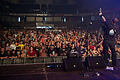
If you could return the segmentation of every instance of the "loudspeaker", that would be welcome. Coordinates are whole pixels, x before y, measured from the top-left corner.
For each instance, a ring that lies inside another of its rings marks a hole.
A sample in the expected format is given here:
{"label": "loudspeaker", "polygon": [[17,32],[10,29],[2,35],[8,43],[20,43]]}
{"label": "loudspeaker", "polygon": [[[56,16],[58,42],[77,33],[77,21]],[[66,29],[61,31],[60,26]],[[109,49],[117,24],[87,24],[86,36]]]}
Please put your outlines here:
{"label": "loudspeaker", "polygon": [[63,59],[64,70],[67,71],[78,71],[83,69],[83,65],[81,59],[82,58],[66,58],[68,59]]}
{"label": "loudspeaker", "polygon": [[85,62],[87,67],[92,69],[105,68],[106,66],[105,62],[102,56],[89,56],[88,58],[87,56]]}

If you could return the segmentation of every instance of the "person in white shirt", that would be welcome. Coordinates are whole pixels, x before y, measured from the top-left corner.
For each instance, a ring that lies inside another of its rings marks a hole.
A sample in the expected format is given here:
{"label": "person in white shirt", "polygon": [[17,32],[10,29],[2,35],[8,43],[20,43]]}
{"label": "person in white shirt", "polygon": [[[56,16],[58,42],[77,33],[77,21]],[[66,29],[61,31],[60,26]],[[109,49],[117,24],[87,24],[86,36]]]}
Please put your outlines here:
{"label": "person in white shirt", "polygon": [[14,40],[10,46],[11,51],[12,50],[16,50],[16,46],[14,42]]}

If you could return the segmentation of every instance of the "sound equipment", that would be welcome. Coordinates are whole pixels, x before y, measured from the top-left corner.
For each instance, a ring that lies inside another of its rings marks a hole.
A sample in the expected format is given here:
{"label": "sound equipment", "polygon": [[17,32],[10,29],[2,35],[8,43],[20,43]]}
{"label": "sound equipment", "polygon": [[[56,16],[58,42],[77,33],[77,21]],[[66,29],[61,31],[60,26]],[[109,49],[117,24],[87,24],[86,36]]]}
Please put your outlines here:
{"label": "sound equipment", "polygon": [[70,57],[72,58],[63,59],[64,70],[67,71],[78,71],[83,69],[83,65],[81,59],[82,58],[74,58]]}
{"label": "sound equipment", "polygon": [[62,71],[63,69],[63,63],[47,63],[49,64],[45,64],[46,70],[46,71],[53,72],[58,71]]}
{"label": "sound equipment", "polygon": [[87,67],[91,69],[92,69],[105,68],[106,66],[104,59],[103,60],[102,56],[90,56],[86,58],[85,62]]}

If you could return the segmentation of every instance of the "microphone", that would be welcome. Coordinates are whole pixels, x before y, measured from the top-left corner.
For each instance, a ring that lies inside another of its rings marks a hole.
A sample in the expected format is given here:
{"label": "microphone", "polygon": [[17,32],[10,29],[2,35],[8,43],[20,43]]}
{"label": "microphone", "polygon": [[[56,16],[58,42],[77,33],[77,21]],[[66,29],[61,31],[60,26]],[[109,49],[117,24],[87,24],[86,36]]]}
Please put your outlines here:
{"label": "microphone", "polygon": [[100,7],[99,12],[102,13],[102,9]]}

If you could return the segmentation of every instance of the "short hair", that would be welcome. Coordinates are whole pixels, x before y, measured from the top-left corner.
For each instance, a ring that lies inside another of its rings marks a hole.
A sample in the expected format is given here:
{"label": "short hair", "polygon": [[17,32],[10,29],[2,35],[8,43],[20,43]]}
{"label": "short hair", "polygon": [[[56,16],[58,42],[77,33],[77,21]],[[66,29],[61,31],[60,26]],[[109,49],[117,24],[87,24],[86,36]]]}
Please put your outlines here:
{"label": "short hair", "polygon": [[119,21],[119,19],[117,18],[115,18],[113,19],[112,20],[113,23],[118,23]]}

